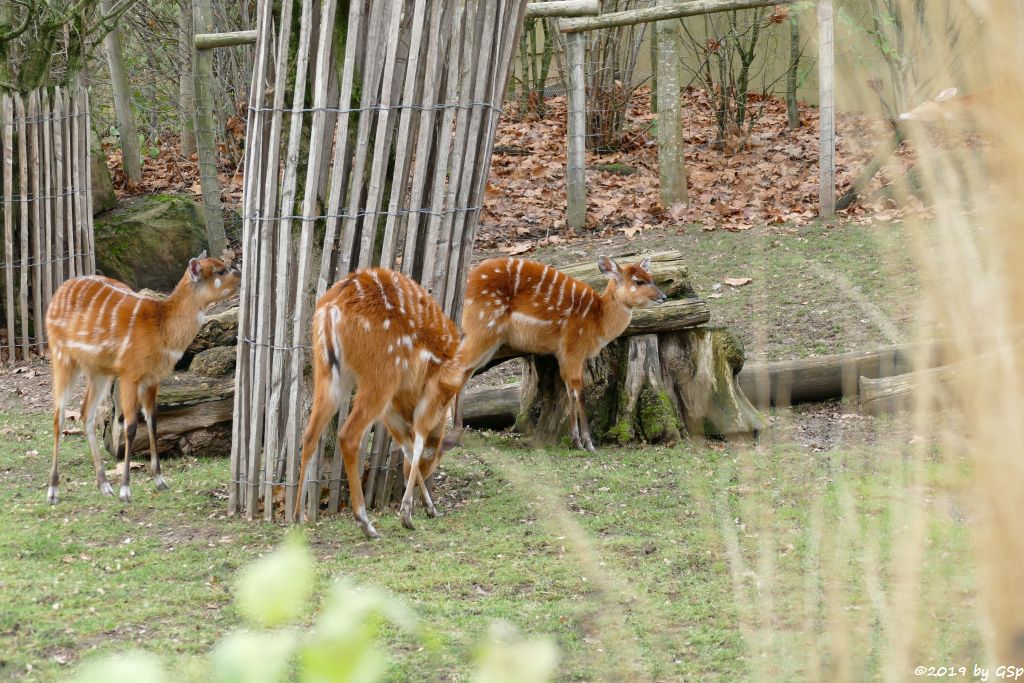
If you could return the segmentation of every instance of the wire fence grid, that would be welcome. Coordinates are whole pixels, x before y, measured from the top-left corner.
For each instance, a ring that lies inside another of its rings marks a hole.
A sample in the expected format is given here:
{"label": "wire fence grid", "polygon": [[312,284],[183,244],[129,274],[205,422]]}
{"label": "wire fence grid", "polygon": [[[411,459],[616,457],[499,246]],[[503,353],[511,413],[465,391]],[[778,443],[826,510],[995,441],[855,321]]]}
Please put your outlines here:
{"label": "wire fence grid", "polygon": [[0,285],[0,359],[28,361],[34,354],[42,355],[46,342],[44,316],[55,291],[68,278],[93,273],[95,269],[89,153],[90,130],[89,99],[87,89],[38,89],[26,93],[0,92],[0,196],[2,200],[2,257]]}

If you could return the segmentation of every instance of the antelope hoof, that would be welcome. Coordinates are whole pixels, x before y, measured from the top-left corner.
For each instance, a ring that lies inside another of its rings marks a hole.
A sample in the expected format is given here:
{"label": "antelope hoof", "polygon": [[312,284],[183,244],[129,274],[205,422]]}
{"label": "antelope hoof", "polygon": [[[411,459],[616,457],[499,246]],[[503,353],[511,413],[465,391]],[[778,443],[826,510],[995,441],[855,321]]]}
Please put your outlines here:
{"label": "antelope hoof", "polygon": [[582,438],[582,448],[590,452],[596,452],[596,449],[589,434]]}
{"label": "antelope hoof", "polygon": [[130,487],[123,484],[120,488],[120,493],[119,497],[122,503],[131,503],[131,498]]}
{"label": "antelope hoof", "polygon": [[102,495],[111,496],[115,495],[111,486],[108,481],[103,481],[98,484],[99,491]]}
{"label": "antelope hoof", "polygon": [[403,526],[408,529],[412,530],[416,529],[412,522],[412,503],[411,502],[403,502],[400,511],[400,520]]}
{"label": "antelope hoof", "polygon": [[441,517],[441,513],[432,505],[428,505],[430,506],[426,506],[426,512],[428,516],[432,518],[436,518]]}
{"label": "antelope hoof", "polygon": [[51,505],[56,505],[59,500],[58,487],[54,486],[49,486],[47,494],[47,502]]}
{"label": "antelope hoof", "polygon": [[161,475],[157,475],[154,480],[157,490],[164,491],[169,491],[170,487],[169,486]]}
{"label": "antelope hoof", "polygon": [[357,524],[361,529],[368,539],[379,539],[380,535],[368,520],[357,520]]}

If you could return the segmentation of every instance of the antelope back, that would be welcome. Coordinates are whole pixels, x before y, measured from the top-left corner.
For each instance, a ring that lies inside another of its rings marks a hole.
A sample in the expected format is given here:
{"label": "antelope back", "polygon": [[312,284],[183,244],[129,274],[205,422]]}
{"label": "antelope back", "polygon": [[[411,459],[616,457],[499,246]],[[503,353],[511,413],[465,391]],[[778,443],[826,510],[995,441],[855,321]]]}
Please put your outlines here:
{"label": "antelope back", "polygon": [[585,318],[600,307],[600,296],[589,285],[550,266],[533,261],[515,258],[500,258],[485,260],[471,271],[467,286],[463,324],[464,329],[477,326],[496,327],[501,319],[506,315],[519,322],[552,323],[559,326],[572,317]]}
{"label": "antelope back", "polygon": [[419,284],[402,274],[385,268],[373,268],[354,272],[334,284],[319,300],[314,320],[313,338],[319,361],[328,367],[341,365],[358,376],[404,373],[419,369],[428,372],[454,360],[459,338],[458,330],[429,293]]}
{"label": "antelope back", "polygon": [[47,311],[46,325],[50,349],[59,361],[63,353],[70,353],[83,363],[113,364],[124,358],[138,337],[150,331],[154,324],[154,312],[157,302],[134,292],[125,284],[104,276],[85,276],[66,281],[56,292]]}

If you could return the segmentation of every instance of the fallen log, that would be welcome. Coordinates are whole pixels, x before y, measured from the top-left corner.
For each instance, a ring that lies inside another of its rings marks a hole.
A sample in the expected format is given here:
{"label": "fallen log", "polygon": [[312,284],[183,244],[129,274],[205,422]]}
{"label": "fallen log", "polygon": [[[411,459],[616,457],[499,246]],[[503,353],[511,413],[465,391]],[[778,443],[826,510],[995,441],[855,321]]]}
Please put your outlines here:
{"label": "fallen log", "polygon": [[926,367],[938,362],[938,345],[929,343],[886,346],[876,349],[811,358],[770,362],[747,366],[738,375],[740,387],[753,404],[758,407],[783,406],[799,403],[820,401],[843,397],[851,398],[858,395],[858,377],[877,378],[909,372],[917,361]]}
{"label": "fallen log", "polygon": [[921,404],[926,408],[946,408],[951,406],[954,399],[953,385],[969,373],[990,372],[995,365],[988,354],[945,365],[923,369],[892,376],[875,378],[859,377],[859,389],[860,411],[865,414],[874,416],[911,410]]}
{"label": "fallen log", "polygon": [[465,398],[463,413],[464,423],[471,427],[481,429],[502,429],[513,425],[520,408],[521,385],[518,383],[508,384],[498,387],[484,387],[468,391]]}
{"label": "fallen log", "polygon": [[[234,400],[234,380],[233,376],[217,378],[205,377],[184,371],[171,376],[161,383],[157,401],[158,430],[157,447],[161,455],[182,455],[225,456],[230,453],[231,425]],[[138,431],[133,447],[133,454],[144,454],[148,457],[149,443],[144,421],[140,414]],[[103,421],[103,441],[109,453],[114,454],[111,417],[109,409]],[[115,432],[123,435],[123,427],[119,424]]]}

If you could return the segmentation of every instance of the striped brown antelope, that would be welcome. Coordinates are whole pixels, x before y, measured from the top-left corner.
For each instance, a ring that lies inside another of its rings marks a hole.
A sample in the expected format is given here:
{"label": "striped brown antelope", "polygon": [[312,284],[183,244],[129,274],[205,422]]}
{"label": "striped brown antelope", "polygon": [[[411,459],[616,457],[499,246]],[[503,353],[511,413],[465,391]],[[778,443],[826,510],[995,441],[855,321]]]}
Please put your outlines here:
{"label": "striped brown antelope", "polygon": [[372,422],[383,417],[385,427],[403,451],[406,486],[400,512],[401,523],[412,530],[413,491],[417,483],[429,516],[438,515],[424,482],[433,473],[450,441],[445,439],[445,425],[451,401],[461,387],[462,369],[457,364],[458,330],[427,291],[406,276],[381,267],[353,272],[332,286],[319,300],[312,322],[314,397],[311,414],[303,436],[302,455],[295,507],[296,522],[302,519],[301,506],[307,467],[325,427],[356,385],[352,407],[336,437],[349,484],[350,507],[359,527],[370,538],[380,537],[367,516],[358,467],[360,441]]}
{"label": "striped brown antelope", "polygon": [[[598,259],[598,268],[609,280],[604,293],[600,295],[590,286],[547,265],[517,258],[490,259],[479,264],[469,274],[462,320],[463,336],[459,351],[460,363],[466,368],[464,381],[489,361],[501,346],[505,345],[522,352],[555,355],[569,396],[570,434],[575,447],[594,451],[583,400],[583,368],[585,362],[623,332],[630,322],[633,310],[667,298],[654,284],[649,273],[650,261],[620,266],[608,256]],[[457,404],[455,422],[456,430],[461,429],[461,406]]]}
{"label": "striped brown antelope", "polygon": [[161,474],[157,449],[155,404],[160,379],[169,373],[197,334],[209,305],[237,293],[241,273],[220,259],[206,257],[205,253],[189,261],[188,268],[171,295],[165,301],[140,295],[121,282],[102,276],[86,276],[68,280],[57,290],[46,313],[46,327],[53,374],[53,389],[55,402],[53,460],[47,497],[50,504],[58,503],[58,458],[66,407],[76,376],[85,374],[87,382],[81,412],[95,467],[97,485],[103,494],[114,495],[105,473],[96,435],[96,414],[115,377],[119,379],[119,401],[125,424],[125,444],[117,443],[119,459],[123,452],[124,472],[119,499],[130,502],[131,445],[136,434],[139,403],[148,426],[151,456],[151,473],[158,489],[168,488]]}

